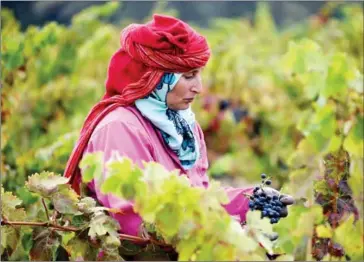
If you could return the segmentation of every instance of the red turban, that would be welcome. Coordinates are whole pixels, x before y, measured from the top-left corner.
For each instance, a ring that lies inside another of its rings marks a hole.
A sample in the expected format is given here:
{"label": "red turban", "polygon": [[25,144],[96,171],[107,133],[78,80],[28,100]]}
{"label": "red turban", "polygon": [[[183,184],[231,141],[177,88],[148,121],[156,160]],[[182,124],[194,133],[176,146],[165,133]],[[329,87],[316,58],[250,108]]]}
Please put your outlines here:
{"label": "red turban", "polygon": [[151,93],[165,72],[187,72],[196,68],[203,67],[207,62],[210,56],[210,50],[205,38],[192,29],[189,25],[180,20],[173,17],[162,15],[154,15],[153,20],[145,24],[132,24],[125,28],[121,33],[121,47],[112,57],[108,69],[106,84],[106,92],[102,100],[92,108],[85,121],[81,131],[80,137],[68,161],[64,174],[65,177],[69,177],[73,189],[80,194],[80,170],[78,166],[85,148],[91,136],[93,131],[102,118],[117,107],[131,105],[137,100]]}

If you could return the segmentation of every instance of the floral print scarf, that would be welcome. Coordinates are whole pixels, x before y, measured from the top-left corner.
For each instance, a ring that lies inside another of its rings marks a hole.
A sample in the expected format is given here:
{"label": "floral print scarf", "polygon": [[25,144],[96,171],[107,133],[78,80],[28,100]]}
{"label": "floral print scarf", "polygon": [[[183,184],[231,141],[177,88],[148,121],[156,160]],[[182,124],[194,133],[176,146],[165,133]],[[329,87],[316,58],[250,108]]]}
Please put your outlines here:
{"label": "floral print scarf", "polygon": [[152,93],[145,97],[135,101],[135,105],[142,114],[144,116],[152,122],[155,127],[160,131],[165,142],[176,154],[178,157],[182,166],[187,170],[192,168],[200,156],[199,147],[193,131],[195,123],[195,116],[190,107],[185,110],[180,110],[176,111],[168,108],[166,101],[167,94],[173,89],[182,75],[177,73],[165,73],[161,80]]}

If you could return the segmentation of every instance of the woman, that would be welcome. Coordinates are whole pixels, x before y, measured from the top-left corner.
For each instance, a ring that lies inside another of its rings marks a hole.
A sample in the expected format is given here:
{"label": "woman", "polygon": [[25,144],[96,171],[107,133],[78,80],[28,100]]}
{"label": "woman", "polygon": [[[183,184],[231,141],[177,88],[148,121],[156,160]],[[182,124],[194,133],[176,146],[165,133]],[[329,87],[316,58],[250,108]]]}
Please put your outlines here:
{"label": "woman", "polygon": [[[93,107],[86,120],[82,129],[80,138],[70,158],[65,171],[65,176],[70,178],[70,182],[75,190],[79,193],[80,175],[79,162],[84,154],[103,150],[105,162],[109,159],[112,151],[116,150],[121,155],[129,157],[142,168],[142,161],[153,161],[161,163],[169,170],[179,169],[181,174],[187,176],[191,182],[192,186],[208,187],[209,181],[206,173],[208,164],[203,133],[195,118],[190,106],[194,99],[202,91],[201,71],[208,61],[210,56],[210,50],[205,38],[193,30],[189,25],[178,19],[172,17],[160,15],[154,15],[151,22],[144,24],[131,24],[123,30],[121,36],[121,47],[112,57],[109,65],[106,83],[106,92],[102,100]],[[142,220],[140,216],[134,212],[132,202],[122,200],[111,195],[103,195],[100,191],[100,185],[93,182],[88,186],[101,204],[108,207],[118,208],[122,209],[122,214],[111,214],[119,221],[123,234],[138,235]],[[248,208],[248,201],[242,193],[248,193],[253,189],[225,188],[231,201],[225,207],[229,214],[236,217],[239,221],[244,222]],[[286,195],[283,200],[292,205],[293,199]],[[271,188],[270,194],[280,194]],[[287,215],[287,209],[281,215]]]}

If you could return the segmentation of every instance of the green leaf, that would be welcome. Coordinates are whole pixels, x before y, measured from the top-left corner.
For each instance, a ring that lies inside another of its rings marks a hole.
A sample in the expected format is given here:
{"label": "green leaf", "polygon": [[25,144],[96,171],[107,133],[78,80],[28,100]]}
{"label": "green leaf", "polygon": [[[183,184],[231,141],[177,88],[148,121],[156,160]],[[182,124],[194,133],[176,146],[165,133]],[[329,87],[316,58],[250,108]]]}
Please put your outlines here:
{"label": "green leaf", "polygon": [[101,186],[101,192],[105,194],[109,193],[113,194],[118,197],[128,199],[134,198],[136,193],[136,187],[138,187],[140,183],[136,183],[143,175],[142,171],[136,166],[134,166],[132,162],[129,158],[125,157],[121,157],[117,152],[114,152],[111,158],[107,163],[108,175],[104,182]]}
{"label": "green leaf", "polygon": [[352,260],[357,261],[363,261],[364,259],[363,239],[364,235],[363,228],[363,221],[364,220],[360,219],[354,223],[354,215],[350,215],[335,231],[334,236],[335,241],[343,246],[346,253],[350,256]]}
{"label": "green leaf", "polygon": [[88,226],[88,219],[87,219],[82,215],[74,215],[76,216],[72,216],[72,220],[71,224],[74,226],[81,228],[81,227]]}
{"label": "green leaf", "polygon": [[10,192],[5,192],[3,187],[1,187],[1,204],[2,214],[6,219],[16,221],[20,221],[25,220],[26,216],[25,210],[22,208],[17,208],[18,205],[22,204],[22,201],[15,196]]}
{"label": "green leaf", "polygon": [[19,197],[23,202],[25,206],[28,206],[35,203],[38,199],[39,201],[39,197],[31,193],[30,193],[28,189],[24,187],[19,187],[16,191],[16,192]]}
{"label": "green leaf", "polygon": [[103,236],[107,234],[108,233],[111,235],[117,235],[117,231],[121,228],[118,222],[111,217],[106,215],[104,212],[98,210],[92,218],[89,225],[90,228],[88,234],[92,239],[96,238],[96,236]]}
{"label": "green leaf", "polygon": [[335,152],[339,150],[341,146],[342,142],[342,137],[339,135],[335,135],[331,137],[329,145],[327,151],[330,152]]}
{"label": "green leaf", "polygon": [[214,260],[213,253],[212,251],[215,245],[215,243],[208,240],[207,240],[196,253],[196,261],[212,261]]}
{"label": "green leaf", "polygon": [[186,240],[181,240],[177,245],[176,250],[178,251],[179,255],[179,260],[182,261],[186,261],[190,260],[190,259],[194,253],[198,245],[196,242],[190,239],[184,239]]}
{"label": "green leaf", "polygon": [[26,233],[24,234],[23,235],[21,241],[25,252],[28,253],[31,249],[33,245],[33,242],[32,233]]}
{"label": "green leaf", "polygon": [[78,213],[78,209],[77,205],[79,196],[77,194],[70,186],[71,185],[60,185],[57,192],[52,194],[52,203],[54,204],[54,208],[59,212],[65,214],[74,214]]}
{"label": "green leaf", "polygon": [[[350,168],[350,176],[348,180],[349,185],[353,192],[353,198],[357,201],[361,201],[362,198],[363,200],[363,194],[364,188],[363,183],[364,183],[363,179],[364,175],[364,168],[363,159],[359,158],[353,158],[351,159]],[[360,204],[356,206],[360,207]]]}
{"label": "green leaf", "polygon": [[60,185],[63,185],[67,183],[69,179],[55,174],[52,172],[43,172],[39,174],[37,173],[29,177],[27,183],[26,181],[26,186],[29,190],[30,191],[39,194],[44,197],[47,198],[51,197],[51,195],[57,191]]}
{"label": "green leaf", "polygon": [[165,205],[164,205],[162,209],[156,214],[156,225],[161,228],[161,232],[167,237],[171,237],[177,233],[182,222],[183,215],[181,214],[182,210],[178,205],[177,203],[169,203]]}
{"label": "green leaf", "polygon": [[330,193],[330,189],[329,189],[327,184],[325,180],[318,180],[320,181],[315,181],[314,184],[314,188],[315,192],[320,193],[324,195],[328,195]]}
{"label": "green leaf", "polygon": [[67,245],[70,240],[74,238],[76,234],[74,233],[76,232],[60,232],[60,234],[62,237],[62,246],[63,246]]}
{"label": "green leaf", "polygon": [[90,197],[83,197],[77,204],[78,210],[86,214],[93,212],[93,208],[96,207],[96,202],[94,198]]}
{"label": "green leaf", "polygon": [[84,183],[88,183],[92,181],[94,179],[99,180],[101,177],[103,169],[103,153],[101,152],[98,152],[94,153],[90,153],[85,155],[80,162],[79,166],[82,171],[82,180]]}
{"label": "green leaf", "polygon": [[335,53],[331,59],[330,64],[328,70],[328,74],[325,89],[322,90],[322,95],[326,97],[333,97],[338,99],[344,101],[347,94],[348,84],[348,80],[352,80],[355,76],[351,76],[351,72],[349,66],[346,53]]}
{"label": "green leaf", "polygon": [[70,260],[75,261],[96,261],[97,253],[98,253],[98,249],[91,246],[90,246],[89,242],[79,238],[72,237],[67,243],[63,244],[63,246],[69,254],[70,256]]}
{"label": "green leaf", "polygon": [[7,226],[1,226],[1,230],[2,240],[4,240],[5,241],[1,243],[1,253],[5,252],[4,251],[4,249],[7,249],[8,254],[10,255],[15,251],[17,247],[20,242],[21,235],[19,227]]}
{"label": "green leaf", "polygon": [[329,144],[329,142],[330,140],[325,137],[322,132],[316,131],[312,131],[306,138],[307,141],[311,146],[315,150],[316,154],[326,149]]}
{"label": "green leaf", "polygon": [[101,192],[105,194],[108,193],[110,193],[118,197],[119,197],[123,198],[122,189],[122,182],[119,180],[121,180],[120,175],[113,175],[109,177],[108,177],[101,186]]}
{"label": "green leaf", "polygon": [[344,148],[350,153],[354,156],[361,158],[364,158],[364,117],[360,116],[359,115],[356,119],[356,123],[353,125],[344,141]]}
{"label": "green leaf", "polygon": [[330,238],[334,235],[333,234],[332,230],[330,226],[322,225],[318,225],[316,228],[316,232],[318,237],[323,238]]}
{"label": "green leaf", "polygon": [[270,224],[269,220],[266,218],[261,219],[260,216],[260,212],[258,211],[251,211],[247,213],[247,225],[249,229],[253,231],[256,237],[256,240],[263,245],[266,250],[271,254],[273,252],[272,247],[273,243],[271,242],[267,236],[267,234],[272,234],[273,232],[272,224]]}

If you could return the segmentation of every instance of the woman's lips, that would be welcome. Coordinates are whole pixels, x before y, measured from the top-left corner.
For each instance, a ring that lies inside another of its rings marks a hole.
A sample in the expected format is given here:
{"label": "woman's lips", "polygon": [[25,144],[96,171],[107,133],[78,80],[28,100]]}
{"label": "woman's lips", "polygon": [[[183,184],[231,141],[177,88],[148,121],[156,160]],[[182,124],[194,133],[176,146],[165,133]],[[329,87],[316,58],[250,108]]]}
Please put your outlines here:
{"label": "woman's lips", "polygon": [[183,99],[185,102],[190,103],[195,99],[193,98],[187,98]]}

